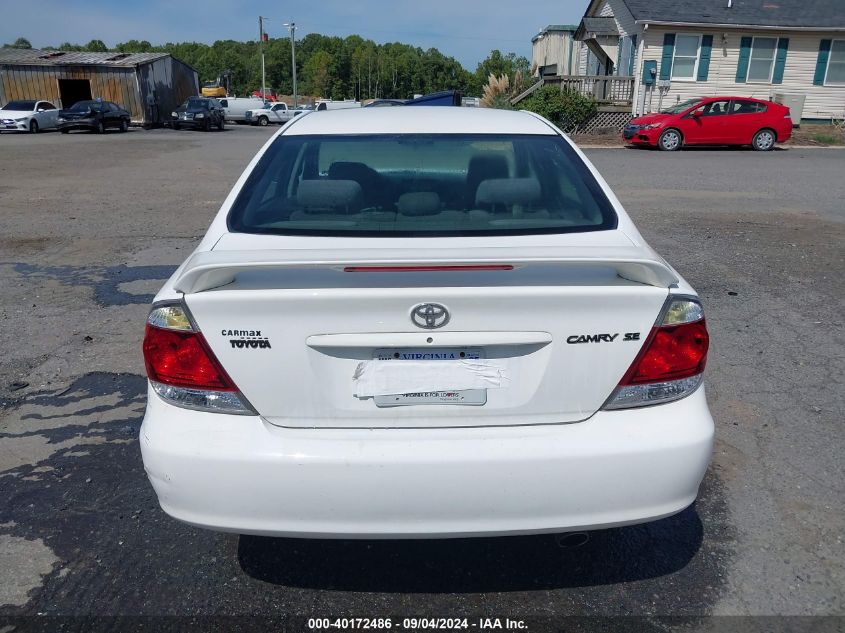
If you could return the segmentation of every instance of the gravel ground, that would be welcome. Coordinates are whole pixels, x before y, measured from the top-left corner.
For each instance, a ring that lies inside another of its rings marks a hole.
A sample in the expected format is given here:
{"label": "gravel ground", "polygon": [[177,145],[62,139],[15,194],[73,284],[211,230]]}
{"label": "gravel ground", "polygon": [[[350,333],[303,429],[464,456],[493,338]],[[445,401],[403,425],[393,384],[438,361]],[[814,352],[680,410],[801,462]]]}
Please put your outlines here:
{"label": "gravel ground", "polygon": [[[583,548],[559,549],[551,537],[399,542],[296,541],[215,534],[176,523],[161,513],[141,467],[137,437],[146,397],[139,346],[148,303],[156,289],[197,242],[235,179],[272,130],[235,126],[222,133],[158,130],[103,135],[0,135],[0,340],[4,350],[0,371],[0,616],[53,615],[178,615],[381,614],[527,616],[601,615],[686,616],[677,626],[685,630],[708,626],[704,615],[845,615],[845,511],[845,432],[843,428],[843,238],[845,234],[845,151],[787,149],[764,154],[743,150],[699,150],[670,154],[632,149],[588,151],[652,245],[685,275],[705,300],[712,340],[707,393],[717,425],[716,451],[697,504],[677,516],[648,525],[599,532]],[[666,630],[674,627],[645,619],[635,630]],[[775,620],[769,630],[796,629],[805,622]],[[807,626],[839,626],[843,620],[809,620]],[[601,628],[591,619],[583,630]]]}

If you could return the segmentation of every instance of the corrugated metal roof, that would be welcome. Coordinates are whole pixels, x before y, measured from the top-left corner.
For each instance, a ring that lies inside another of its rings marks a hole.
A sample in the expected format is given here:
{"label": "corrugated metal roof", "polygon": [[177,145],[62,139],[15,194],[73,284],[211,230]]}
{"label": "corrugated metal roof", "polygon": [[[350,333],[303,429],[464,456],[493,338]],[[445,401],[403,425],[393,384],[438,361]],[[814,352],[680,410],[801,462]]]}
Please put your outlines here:
{"label": "corrugated metal roof", "polygon": [[88,52],[73,52],[27,49],[2,48],[0,52],[0,64],[17,64],[54,66],[75,65],[90,65],[124,67],[133,67],[149,63],[162,58],[169,57],[168,53],[128,53],[108,52],[104,53]]}
{"label": "corrugated metal roof", "polygon": [[636,21],[672,22],[698,24],[755,25],[771,27],[777,26],[799,28],[839,29],[845,27],[845,2],[841,0],[732,0],[730,8],[727,0],[623,0]]}

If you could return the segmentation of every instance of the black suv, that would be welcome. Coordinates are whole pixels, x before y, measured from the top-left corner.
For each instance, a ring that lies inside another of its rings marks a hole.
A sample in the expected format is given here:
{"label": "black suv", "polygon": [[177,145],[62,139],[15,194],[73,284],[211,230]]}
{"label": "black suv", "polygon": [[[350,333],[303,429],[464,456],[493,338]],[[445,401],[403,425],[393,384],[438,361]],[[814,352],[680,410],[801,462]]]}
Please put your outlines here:
{"label": "black suv", "polygon": [[209,132],[214,127],[220,130],[224,130],[225,124],[225,113],[219,101],[213,98],[195,97],[190,97],[178,108],[171,115],[171,123],[173,128],[178,130],[182,127],[188,127],[199,128]]}

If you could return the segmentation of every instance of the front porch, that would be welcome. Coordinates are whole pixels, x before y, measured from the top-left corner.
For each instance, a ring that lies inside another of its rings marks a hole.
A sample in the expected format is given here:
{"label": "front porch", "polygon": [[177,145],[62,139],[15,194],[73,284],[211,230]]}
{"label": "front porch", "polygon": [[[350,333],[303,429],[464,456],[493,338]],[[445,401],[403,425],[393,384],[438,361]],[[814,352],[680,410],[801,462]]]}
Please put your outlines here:
{"label": "front porch", "polygon": [[[621,111],[630,111],[633,102],[634,86],[634,76],[600,75],[558,75],[541,77],[534,85],[512,99],[511,103],[515,105],[532,94],[536,90],[545,85],[557,85],[562,90],[574,90],[586,96],[590,96],[598,102],[601,111],[620,111],[618,108],[625,108]],[[606,109],[611,107],[616,109]]]}

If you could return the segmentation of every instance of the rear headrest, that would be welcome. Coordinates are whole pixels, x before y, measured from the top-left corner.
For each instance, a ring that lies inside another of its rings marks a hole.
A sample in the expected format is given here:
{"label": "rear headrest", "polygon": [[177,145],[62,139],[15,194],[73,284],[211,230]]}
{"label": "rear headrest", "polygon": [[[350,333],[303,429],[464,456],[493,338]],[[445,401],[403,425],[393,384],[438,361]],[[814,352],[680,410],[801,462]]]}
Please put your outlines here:
{"label": "rear headrest", "polygon": [[440,198],[438,194],[434,192],[412,192],[401,195],[397,202],[397,209],[402,215],[409,216],[417,216],[432,215],[440,212]]}
{"label": "rear headrest", "polygon": [[302,206],[308,208],[311,212],[318,211],[335,212],[339,210],[344,210],[348,212],[354,212],[359,210],[362,204],[362,188],[357,182],[350,180],[304,180],[299,183],[297,194],[297,202]]}
{"label": "rear headrest", "polygon": [[535,178],[503,178],[484,180],[479,184],[476,195],[476,204],[504,204],[508,205],[515,204],[529,204],[541,198],[541,189],[539,181]]}

